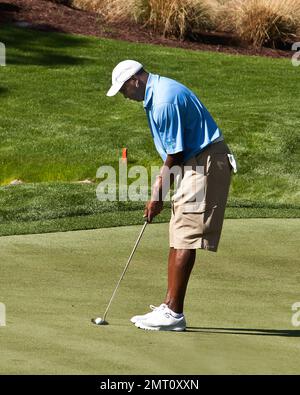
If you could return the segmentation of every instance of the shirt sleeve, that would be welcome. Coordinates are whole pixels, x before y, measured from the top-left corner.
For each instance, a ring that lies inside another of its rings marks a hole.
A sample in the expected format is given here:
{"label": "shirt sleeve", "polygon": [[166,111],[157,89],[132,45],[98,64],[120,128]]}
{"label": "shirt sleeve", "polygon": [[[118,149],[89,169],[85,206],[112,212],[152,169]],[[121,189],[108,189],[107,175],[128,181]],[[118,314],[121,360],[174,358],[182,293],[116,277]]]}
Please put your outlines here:
{"label": "shirt sleeve", "polygon": [[167,154],[173,154],[184,151],[184,143],[183,134],[184,132],[182,119],[178,105],[174,104],[161,104],[155,108],[153,115],[158,128],[158,130],[162,144]]}

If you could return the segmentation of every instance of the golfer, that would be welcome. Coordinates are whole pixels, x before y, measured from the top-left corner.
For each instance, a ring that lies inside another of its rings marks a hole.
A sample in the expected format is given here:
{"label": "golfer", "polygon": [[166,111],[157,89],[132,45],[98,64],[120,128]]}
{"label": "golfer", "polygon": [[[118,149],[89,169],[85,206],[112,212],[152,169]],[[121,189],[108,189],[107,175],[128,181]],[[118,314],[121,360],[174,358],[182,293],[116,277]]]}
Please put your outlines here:
{"label": "golfer", "polygon": [[155,146],[164,163],[152,189],[151,200],[147,202],[144,215],[149,222],[162,211],[164,198],[170,185],[175,179],[169,176],[173,169],[182,169],[181,176],[172,199],[172,213],[169,229],[168,285],[166,297],[160,307],[150,306],[152,311],[146,314],[132,317],[131,321],[139,328],[149,330],[182,331],[186,329],[186,321],[183,312],[184,300],[189,279],[196,258],[196,249],[203,249],[216,252],[220,239],[232,170],[236,171],[234,159],[217,124],[203,104],[191,90],[174,80],[146,72],[140,62],[132,60],[126,60],[119,63],[112,72],[112,85],[106,96],[113,96],[119,92],[127,99],[143,102]]}

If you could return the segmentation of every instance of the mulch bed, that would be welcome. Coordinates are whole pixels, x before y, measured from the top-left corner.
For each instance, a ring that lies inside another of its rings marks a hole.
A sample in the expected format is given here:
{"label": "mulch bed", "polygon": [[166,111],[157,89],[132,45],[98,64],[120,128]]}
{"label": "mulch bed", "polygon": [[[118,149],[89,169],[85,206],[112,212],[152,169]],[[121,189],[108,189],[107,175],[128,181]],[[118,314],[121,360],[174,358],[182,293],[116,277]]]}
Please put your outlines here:
{"label": "mulch bed", "polygon": [[223,52],[233,54],[255,55],[279,58],[291,58],[294,52],[289,50],[284,50],[265,48],[258,49],[244,46],[233,37],[222,33],[199,33],[197,36],[197,41],[182,41],[170,38],[164,38],[155,33],[148,28],[143,28],[137,25],[119,24],[109,24],[104,22],[97,13],[73,9],[64,5],[55,3],[45,0],[0,0],[0,23],[14,23],[27,22],[31,28],[47,31],[52,31],[111,38],[133,42],[148,43],[199,50]]}

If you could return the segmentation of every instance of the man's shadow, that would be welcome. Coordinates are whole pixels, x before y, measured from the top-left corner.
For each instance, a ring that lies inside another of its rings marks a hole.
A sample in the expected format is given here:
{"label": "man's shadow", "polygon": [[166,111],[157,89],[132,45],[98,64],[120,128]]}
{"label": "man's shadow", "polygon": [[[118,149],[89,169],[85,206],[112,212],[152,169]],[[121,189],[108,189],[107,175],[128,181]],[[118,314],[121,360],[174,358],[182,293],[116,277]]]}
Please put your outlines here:
{"label": "man's shadow", "polygon": [[296,330],[280,329],[282,330],[274,329],[264,329],[242,328],[226,328],[204,327],[187,327],[186,332],[210,333],[219,334],[240,335],[244,335],[267,336],[271,336],[294,337],[300,337],[300,330]]}

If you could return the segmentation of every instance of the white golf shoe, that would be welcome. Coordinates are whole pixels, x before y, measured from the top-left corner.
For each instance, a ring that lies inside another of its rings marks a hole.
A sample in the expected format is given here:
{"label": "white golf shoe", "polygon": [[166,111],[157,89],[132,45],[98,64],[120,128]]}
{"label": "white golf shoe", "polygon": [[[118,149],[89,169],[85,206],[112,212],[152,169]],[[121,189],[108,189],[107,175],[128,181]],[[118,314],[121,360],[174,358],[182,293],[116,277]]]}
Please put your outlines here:
{"label": "white golf shoe", "polygon": [[139,320],[135,323],[135,326],[141,329],[147,330],[162,331],[184,331],[186,328],[186,322],[185,318],[183,314],[177,318],[175,317],[176,313],[172,312],[167,306],[163,309],[155,310],[145,319]]}
{"label": "white golf shoe", "polygon": [[143,315],[139,315],[133,316],[130,320],[131,322],[135,324],[137,322],[141,320],[146,319],[151,316],[154,312],[165,309],[168,306],[165,304],[161,304],[161,305],[157,307],[152,305],[150,305],[150,308],[152,311],[148,313]]}

